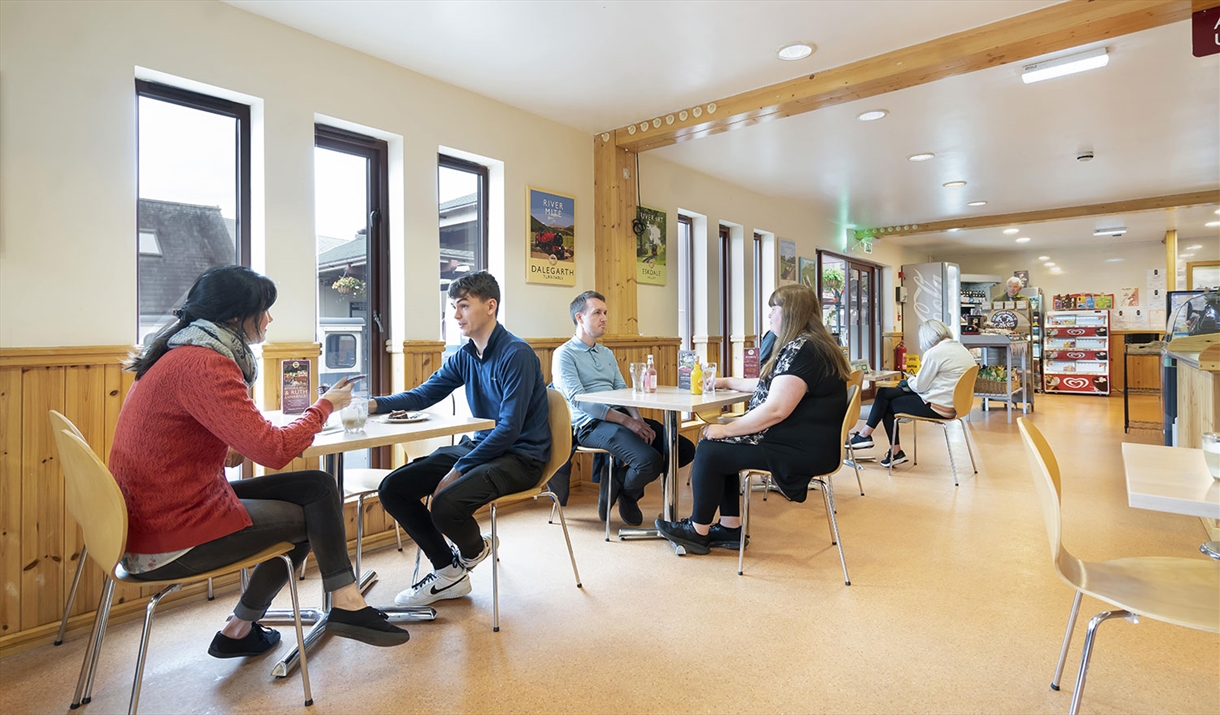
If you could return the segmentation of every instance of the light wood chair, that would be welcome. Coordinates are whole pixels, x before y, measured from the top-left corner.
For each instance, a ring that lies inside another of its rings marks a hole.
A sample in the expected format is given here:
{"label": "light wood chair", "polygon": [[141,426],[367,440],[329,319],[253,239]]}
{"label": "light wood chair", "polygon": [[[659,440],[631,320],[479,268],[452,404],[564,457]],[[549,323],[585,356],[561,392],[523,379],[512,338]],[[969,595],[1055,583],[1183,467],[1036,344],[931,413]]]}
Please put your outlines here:
{"label": "light wood chair", "polygon": [[[162,586],[162,590],[152,597],[147,605],[128,712],[134,715],[137,711],[151,628],[156,607],[165,596],[186,584],[201,582],[276,558],[281,559],[289,575],[287,581],[291,594],[298,647],[304,643],[293,565],[288,555],[295,545],[285,542],[276,544],[238,562],[179,581],[152,581],[132,578],[119,564],[127,546],[128,516],[123,494],[110,472],[63,414],[51,411],[52,422],[55,427],[67,422],[68,428],[54,430],[54,435],[65,478],[65,501],[69,512],[81,527],[89,556],[101,567],[105,576],[103,589],[71,709],[89,702],[108,620],[116,581],[142,586]],[[301,648],[300,667],[306,707],[313,704],[305,654]]]}
{"label": "light wood chair", "polygon": [[1058,576],[1076,591],[1051,688],[1057,690],[1083,595],[1088,595],[1119,609],[1102,611],[1091,619],[1087,628],[1080,666],[1070,708],[1071,715],[1078,713],[1097,629],[1102,622],[1114,618],[1125,618],[1135,624],[1142,617],[1213,633],[1220,633],[1220,563],[1196,558],[1156,557],[1123,558],[1101,562],[1084,562],[1073,556],[1063,545],[1061,539],[1061,475],[1053,451],[1037,427],[1026,418],[1019,418],[1018,423],[1039,497],[1049,539],[1052,563]]}
{"label": "light wood chair", "polygon": [[[574,454],[605,454],[608,462],[604,472],[600,479],[599,491],[606,491],[605,501],[607,508],[605,524],[605,541],[609,543],[611,532],[612,507],[614,503],[613,495],[614,455],[605,449],[592,447],[576,446]],[[551,524],[559,502],[555,501],[552,508]]]}
{"label": "light wood chair", "polygon": [[493,599],[493,632],[499,632],[498,603],[498,576],[499,562],[498,553],[497,508],[500,501],[531,497],[535,500],[541,497],[548,497],[558,513],[576,582],[577,588],[583,588],[574,557],[563,511],[556,495],[545,488],[547,482],[568,459],[571,452],[572,433],[569,408],[561,393],[552,388],[547,388],[549,422],[552,441],[549,458],[544,466],[540,480],[529,489],[504,496],[490,503],[490,520],[491,524]]}
{"label": "light wood chair", "polygon": [[[844,574],[845,585],[850,585],[850,581],[837,526],[832,478],[833,472],[828,474],[812,476],[810,484],[819,484],[824,499],[833,545],[837,546]],[[749,534],[750,518],[750,496],[752,489],[751,481],[755,475],[769,481],[771,474],[768,470],[748,469],[738,473],[742,482],[743,504],[743,515],[742,536],[739,552],[738,576],[744,574],[744,553]],[[841,468],[846,449],[845,444],[852,428],[858,422],[860,411],[860,392],[853,384],[848,389],[849,404],[842,423],[839,444],[840,454],[834,472]]]}
{"label": "light wood chair", "polygon": [[[865,496],[860,477],[859,461],[856,457],[853,447],[848,443],[846,447],[847,456],[846,461],[850,463],[854,469],[860,491],[860,496]],[[848,378],[849,400],[850,405],[850,396],[851,390],[854,386],[857,394],[861,393],[863,389],[863,370],[856,369],[851,371]],[[862,398],[856,401],[856,408],[855,417],[852,423],[853,427],[859,420],[861,409]]]}
{"label": "light wood chair", "polygon": [[[928,422],[940,425],[944,434],[951,465],[955,486],[959,485],[955,462],[948,434],[948,424],[958,422],[961,426],[974,473],[978,474],[968,434],[969,430],[964,420],[973,408],[975,382],[980,368],[976,365],[970,368],[959,378],[954,391],[954,406],[956,417],[948,419],[913,415],[905,413],[895,413],[895,420],[905,419],[911,421],[911,427],[913,451],[913,463],[917,466],[917,441],[916,422]],[[893,462],[891,458],[889,471],[892,476]]]}

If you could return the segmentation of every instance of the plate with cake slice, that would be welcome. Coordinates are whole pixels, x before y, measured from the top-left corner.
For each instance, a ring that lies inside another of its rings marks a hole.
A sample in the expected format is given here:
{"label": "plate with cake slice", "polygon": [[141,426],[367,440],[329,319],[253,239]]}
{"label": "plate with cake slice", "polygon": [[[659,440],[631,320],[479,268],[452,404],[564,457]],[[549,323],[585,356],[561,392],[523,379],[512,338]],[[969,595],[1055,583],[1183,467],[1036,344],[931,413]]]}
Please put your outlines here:
{"label": "plate with cake slice", "polygon": [[424,412],[400,410],[396,410],[386,414],[383,421],[387,423],[397,424],[419,422],[428,419],[428,415]]}

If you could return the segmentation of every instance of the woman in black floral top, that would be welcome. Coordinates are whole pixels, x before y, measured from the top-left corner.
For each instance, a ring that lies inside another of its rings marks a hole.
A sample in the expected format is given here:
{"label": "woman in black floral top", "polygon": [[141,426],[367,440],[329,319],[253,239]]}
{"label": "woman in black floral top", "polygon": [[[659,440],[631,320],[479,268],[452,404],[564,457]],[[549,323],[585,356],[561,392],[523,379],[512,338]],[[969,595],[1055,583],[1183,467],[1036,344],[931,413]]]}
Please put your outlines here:
{"label": "woman in black floral top", "polygon": [[840,433],[847,406],[847,379],[851,368],[838,345],[821,323],[819,300],[813,290],[803,285],[788,285],[775,290],[770,299],[769,327],[778,336],[773,357],[763,367],[759,379],[717,378],[717,387],[754,392],[746,414],[730,423],[704,426],[692,467],[691,482],[693,501],[692,517],[674,523],[657,519],[656,526],[663,536],[694,554],[707,554],[712,546],[737,550],[742,539],[738,471],[745,469],[764,469],[770,471],[776,484],[791,501],[804,502],[811,476],[833,472],[841,456]]}

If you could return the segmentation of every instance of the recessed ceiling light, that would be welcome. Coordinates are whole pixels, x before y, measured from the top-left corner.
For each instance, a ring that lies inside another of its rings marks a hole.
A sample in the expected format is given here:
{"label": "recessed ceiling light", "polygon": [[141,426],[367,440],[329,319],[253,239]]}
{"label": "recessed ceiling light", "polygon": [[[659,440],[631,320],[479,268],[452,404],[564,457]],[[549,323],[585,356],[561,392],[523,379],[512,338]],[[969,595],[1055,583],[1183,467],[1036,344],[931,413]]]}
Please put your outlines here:
{"label": "recessed ceiling light", "polygon": [[1044,265],[1046,267],[1052,267],[1056,265],[1056,263],[1054,262],[1045,262]]}
{"label": "recessed ceiling light", "polygon": [[1205,227],[1220,227],[1220,221],[1211,221],[1213,222],[1209,222],[1205,223]]}
{"label": "recessed ceiling light", "polygon": [[797,42],[783,46],[776,52],[779,59],[787,61],[794,61],[806,58],[813,54],[816,48],[813,43],[801,42]]}
{"label": "recessed ceiling light", "polygon": [[1187,250],[1193,251],[1198,250],[1202,248],[1202,245],[1198,244],[1195,245],[1187,246]]}
{"label": "recessed ceiling light", "polygon": [[[1096,229],[1093,234],[1096,237],[1100,237],[1111,236],[1115,237],[1123,235],[1127,232],[1125,227],[1114,227],[1116,228],[1102,229]],[[1220,223],[1216,224],[1220,226]]]}
{"label": "recessed ceiling light", "polygon": [[968,182],[959,180],[957,181],[952,181],[944,183],[942,187],[951,188],[965,186]]}
{"label": "recessed ceiling light", "polygon": [[1017,244],[1018,243],[1026,243],[1032,240],[1028,237],[1021,237],[1016,239]]}
{"label": "recessed ceiling light", "polygon": [[1123,262],[1124,260],[1123,258],[1119,258],[1115,257],[1117,258],[1112,258],[1106,259],[1105,263],[1106,262],[1112,262],[1110,263],[1119,262]]}
{"label": "recessed ceiling light", "polygon": [[1195,254],[1192,252],[1186,252],[1178,254],[1178,258],[1183,258],[1188,259],[1194,257]]}
{"label": "recessed ceiling light", "polygon": [[1104,46],[1096,49],[1024,66],[1022,77],[1023,82],[1027,84],[1088,70],[1104,67],[1108,64],[1108,53]]}
{"label": "recessed ceiling light", "polygon": [[1058,274],[1063,273],[1062,272],[1061,268],[1057,267],[1058,266],[1051,268],[1051,272],[1055,274]]}
{"label": "recessed ceiling light", "polygon": [[1011,235],[1015,234],[1019,232],[1019,228],[1009,228],[1003,230],[1003,233],[1007,235]]}
{"label": "recessed ceiling light", "polygon": [[1038,260],[1043,261],[1047,261],[1051,257],[1047,256],[1040,256],[1039,255]]}
{"label": "recessed ceiling light", "polygon": [[977,207],[986,205],[988,201],[977,201],[969,202],[965,205],[972,207]]}
{"label": "recessed ceiling light", "polygon": [[935,157],[933,153],[918,153],[908,157],[908,160],[914,162],[920,162],[929,160]]}
{"label": "recessed ceiling light", "polygon": [[1220,215],[1220,209],[1218,209],[1214,212],[1216,215]]}
{"label": "recessed ceiling light", "polygon": [[860,121],[875,121],[887,116],[889,110],[878,109],[864,112],[857,116]]}
{"label": "recessed ceiling light", "polygon": [[947,229],[947,232],[957,232],[961,230],[960,228],[951,228]]}

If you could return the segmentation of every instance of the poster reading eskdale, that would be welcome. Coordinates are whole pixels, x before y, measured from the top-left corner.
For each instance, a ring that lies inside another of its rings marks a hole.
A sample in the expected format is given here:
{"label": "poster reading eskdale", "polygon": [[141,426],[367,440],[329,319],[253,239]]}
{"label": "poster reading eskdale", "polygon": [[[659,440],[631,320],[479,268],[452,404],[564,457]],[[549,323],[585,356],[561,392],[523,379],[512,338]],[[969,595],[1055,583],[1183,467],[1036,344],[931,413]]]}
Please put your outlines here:
{"label": "poster reading eskdale", "polygon": [[575,285],[576,277],[575,264],[575,200],[571,197],[527,187],[528,220],[526,280],[530,283],[571,286]]}
{"label": "poster reading eskdale", "polygon": [[644,284],[665,285],[667,281],[666,256],[667,252],[666,212],[640,206],[637,209],[637,217],[643,225],[643,232],[637,236],[637,283]]}

